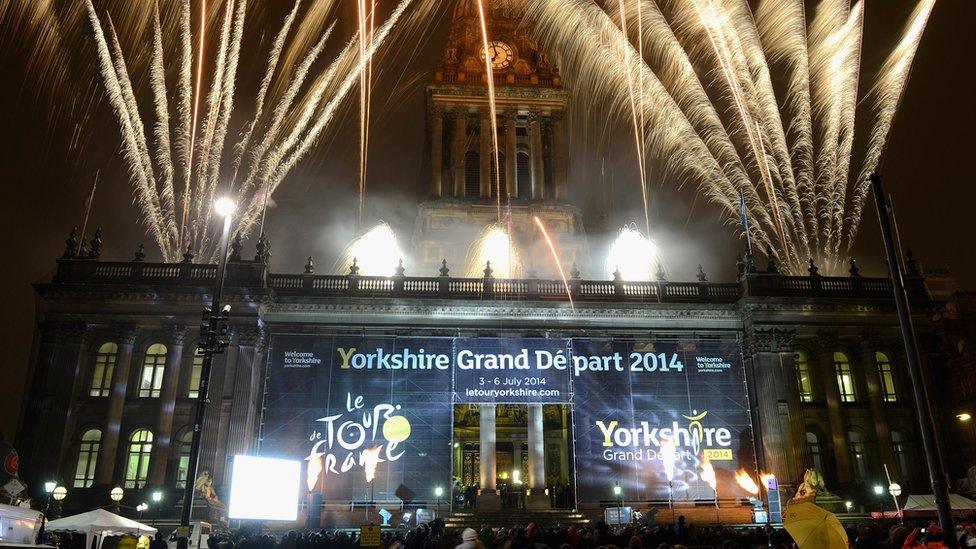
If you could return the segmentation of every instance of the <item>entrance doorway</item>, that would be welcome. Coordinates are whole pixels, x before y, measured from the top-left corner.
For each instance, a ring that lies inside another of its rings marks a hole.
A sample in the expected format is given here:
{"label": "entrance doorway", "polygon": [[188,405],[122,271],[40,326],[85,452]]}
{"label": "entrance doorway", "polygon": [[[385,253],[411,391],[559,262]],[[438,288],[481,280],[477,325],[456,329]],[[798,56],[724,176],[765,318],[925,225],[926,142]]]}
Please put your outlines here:
{"label": "entrance doorway", "polygon": [[544,505],[551,508],[573,508],[575,500],[572,488],[574,484],[571,427],[571,408],[567,405],[500,404],[493,405],[459,404],[454,406],[454,453],[455,505],[466,509],[478,501],[474,491],[480,491],[483,495],[496,496],[503,508],[514,509]]}

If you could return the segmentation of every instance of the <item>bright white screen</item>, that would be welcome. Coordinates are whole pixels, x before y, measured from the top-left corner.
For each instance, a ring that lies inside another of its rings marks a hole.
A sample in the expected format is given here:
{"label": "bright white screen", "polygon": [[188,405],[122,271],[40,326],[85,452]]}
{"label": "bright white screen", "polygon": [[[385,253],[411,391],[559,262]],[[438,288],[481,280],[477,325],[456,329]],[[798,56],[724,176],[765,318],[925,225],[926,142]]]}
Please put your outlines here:
{"label": "bright white screen", "polygon": [[228,513],[229,518],[236,519],[274,520],[293,521],[297,519],[300,489],[301,463],[296,461],[241,455],[236,455],[234,459]]}

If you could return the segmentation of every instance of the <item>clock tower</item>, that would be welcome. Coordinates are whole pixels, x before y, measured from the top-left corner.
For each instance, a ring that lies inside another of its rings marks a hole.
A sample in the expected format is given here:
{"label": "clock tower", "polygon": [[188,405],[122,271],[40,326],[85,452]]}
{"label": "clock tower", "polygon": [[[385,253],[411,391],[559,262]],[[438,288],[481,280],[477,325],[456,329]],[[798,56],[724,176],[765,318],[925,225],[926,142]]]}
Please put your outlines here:
{"label": "clock tower", "polygon": [[[558,247],[567,273],[573,263],[586,264],[585,243],[578,209],[567,201],[567,158],[564,114],[569,96],[555,64],[521,22],[523,8],[520,0],[484,0],[488,31],[488,52],[492,63],[495,91],[497,141],[493,139],[484,50],[476,0],[458,0],[447,42],[427,90],[429,173],[419,211],[415,240],[420,268],[435,271],[443,258],[456,270],[464,265],[469,246],[486,226],[499,222],[497,206],[499,186],[503,225],[510,227],[527,271],[543,276],[556,276],[555,269],[532,218],[536,215],[543,221]],[[496,186],[494,143],[498,142],[499,185]]]}

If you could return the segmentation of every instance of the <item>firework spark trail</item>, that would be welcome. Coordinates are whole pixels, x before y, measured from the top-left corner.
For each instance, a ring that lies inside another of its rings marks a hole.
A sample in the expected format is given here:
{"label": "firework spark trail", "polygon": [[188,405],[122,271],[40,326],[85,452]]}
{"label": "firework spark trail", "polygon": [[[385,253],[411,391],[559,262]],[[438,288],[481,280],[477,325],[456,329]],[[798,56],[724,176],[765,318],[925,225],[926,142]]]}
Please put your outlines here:
{"label": "firework spark trail", "polygon": [[[266,172],[274,161],[267,158],[267,153],[278,140],[282,131],[289,125],[289,115],[313,65],[318,59],[327,41],[331,36],[335,26],[333,22],[296,68],[288,85],[271,114],[271,123],[265,131],[263,138],[250,153],[251,160],[246,177],[239,191],[239,196],[243,197],[254,188],[256,178],[260,176],[266,177]],[[313,100],[307,104],[303,115],[293,127],[292,135],[297,135],[300,129],[306,126],[321,95],[313,95]],[[337,67],[334,63],[325,73],[314,88],[317,93],[325,94],[326,90],[325,85],[331,82]],[[290,137],[286,144],[291,145]]]}
{"label": "firework spark trail", "polygon": [[[153,18],[152,61],[150,65],[150,82],[152,87],[156,118],[154,129],[157,150],[156,156],[160,161],[160,168],[162,172],[161,183],[162,188],[159,193],[162,212],[167,216],[167,224],[172,223],[175,229],[174,171],[170,139],[170,121],[168,107],[163,56],[163,46],[158,4],[158,0],[154,2]],[[178,234],[173,234],[174,243],[178,244]]]}
{"label": "firework spark trail", "polygon": [[712,2],[705,0],[708,5],[702,6],[699,0],[694,0],[694,6],[698,14],[698,19],[705,29],[713,53],[718,63],[735,109],[739,116],[742,129],[746,135],[753,157],[753,161],[759,173],[767,198],[768,209],[774,222],[774,231],[779,238],[783,251],[788,254],[790,250],[772,180],[763,145],[761,132],[757,122],[753,122],[752,112],[744,97],[743,82],[733,65],[732,54],[725,38],[725,32],[722,26],[722,14],[716,13],[715,6]]}
{"label": "firework spark trail", "polygon": [[498,138],[497,115],[495,96],[494,77],[492,64],[493,60],[489,47],[488,32],[483,0],[476,0],[478,11],[484,57],[486,81],[487,85],[490,121],[490,127],[492,134],[493,158],[495,169],[496,205],[497,221],[501,222],[501,176]]}
{"label": "firework spark trail", "polygon": [[[340,72],[345,75],[330,97],[328,102],[320,108],[317,101],[305,112],[314,111],[314,116],[303,117],[293,130],[294,140],[288,139],[268,154],[275,160],[267,163],[267,177],[262,176],[261,192],[273,193],[284,178],[315,144],[321,134],[332,121],[336,110],[358,78],[361,71],[366,70],[363,61],[358,59],[354,38],[346,47],[333,65],[334,71],[330,70],[333,77],[323,78],[310,95],[322,97],[326,89],[334,80],[334,75]],[[400,0],[400,2],[377,33],[373,45],[367,53],[367,61],[377,52],[408,7],[412,5],[413,0]],[[245,209],[238,225],[238,232],[244,236],[248,235],[260,212],[260,201],[253,199]],[[414,21],[422,21],[434,10],[434,0],[425,0],[421,6],[413,12]],[[408,29],[414,25],[407,25]],[[314,124],[307,125],[314,120]]]}
{"label": "firework spark trail", "polygon": [[[237,179],[240,168],[254,132],[264,113],[266,98],[279,62],[286,40],[297,15],[301,2],[300,0],[296,0],[294,7],[285,20],[274,40],[270,50],[264,76],[255,100],[255,112],[241,139],[235,146],[235,152],[233,164],[233,173],[229,187],[233,190],[236,186]],[[331,26],[327,34],[331,32]]]}
{"label": "firework spark trail", "polygon": [[[359,193],[357,224],[357,233],[362,230],[364,203],[367,169],[369,118],[369,100],[371,81],[370,68],[371,64],[367,64],[365,70],[360,71],[359,78],[359,112],[360,138],[359,179],[358,183]],[[370,46],[371,34],[368,24],[369,18],[367,7],[367,0],[357,0],[359,58],[361,63],[366,61],[366,53]]]}
{"label": "firework spark trail", "polygon": [[[185,187],[183,199],[184,207],[181,229],[183,239],[187,239],[189,232],[187,225],[190,221],[189,216],[192,196],[193,160],[196,153],[196,134],[198,126],[200,103],[203,83],[204,59],[207,17],[207,0],[201,0],[201,4],[196,76],[193,93],[193,109],[190,124],[190,137],[186,155]],[[184,34],[185,39],[190,37]],[[183,47],[189,47],[188,43]],[[180,246],[185,243],[181,241]]]}
{"label": "firework spark trail", "polygon": [[[645,225],[645,231],[650,235],[649,207],[645,160],[645,146],[643,142],[644,128],[642,121],[644,116],[643,112],[638,116],[638,103],[635,99],[636,93],[631,71],[632,64],[629,58],[632,48],[626,48],[624,62],[631,114],[639,174]],[[620,26],[624,39],[628,40],[626,11],[625,0],[619,0],[619,14]],[[640,76],[640,104],[643,105],[643,71],[641,66],[643,62],[643,55],[639,52],[638,57],[639,62],[638,69]],[[638,34],[638,44],[644,43]],[[642,23],[639,23],[640,29],[642,31]],[[640,45],[641,51],[644,46]]]}
{"label": "firework spark trail", "polygon": [[866,96],[870,102],[872,124],[869,133],[869,140],[861,169],[853,186],[852,204],[848,214],[846,236],[848,250],[852,245],[857,232],[865,199],[870,188],[868,176],[877,169],[900,102],[905,90],[911,70],[913,61],[927,23],[935,4],[935,0],[920,0],[913,10],[908,24],[898,44],[884,62],[876,83]]}
{"label": "firework spark trail", "polygon": [[[665,159],[665,169],[681,180],[696,181],[706,196],[724,207],[729,214],[729,223],[737,219],[739,194],[679,107],[654,74],[633,56],[624,53],[630,45],[608,15],[592,3],[581,0],[547,0],[527,5],[525,21],[538,33],[540,41],[561,54],[564,72],[579,82],[585,82],[595,103],[605,103],[617,109],[610,114],[621,114],[628,102],[624,58],[640,64],[645,72],[645,105],[648,127],[656,130],[648,135],[647,148],[658,158]],[[755,230],[757,241],[766,244],[769,240],[764,228],[757,226]],[[770,219],[760,207],[755,210],[757,219]]]}
{"label": "firework spark trail", "polygon": [[[810,257],[810,248],[802,209],[786,136],[777,99],[774,91],[767,58],[764,52],[755,20],[747,2],[743,0],[731,0],[730,22],[735,39],[731,41],[737,56],[743,59],[747,71],[743,73],[751,75],[752,93],[755,95],[761,131],[769,143],[768,150],[772,155],[782,191],[783,199],[778,202],[781,217],[785,217],[788,221],[793,234],[802,246],[805,257]],[[798,258],[801,264],[803,258]]]}
{"label": "firework spark trail", "polygon": [[148,181],[144,170],[132,124],[128,112],[105,36],[91,0],[86,0],[86,6],[94,35],[100,68],[109,101],[119,119],[123,138],[125,157],[131,176],[135,179],[136,201],[143,216],[143,220],[163,254],[164,261],[171,260],[169,243],[163,232],[163,224],[159,209],[153,202]]}
{"label": "firework spark trail", "polygon": [[196,194],[193,230],[194,241],[203,242],[207,237],[205,220],[209,220],[209,205],[206,201],[208,190],[207,177],[209,173],[209,164],[221,110],[221,102],[224,97],[223,88],[226,75],[228,50],[230,46],[235,0],[230,0],[224,8],[224,16],[219,37],[219,43],[214,72],[207,99],[207,107],[203,122],[203,134],[198,149],[194,152],[198,157],[197,167],[194,172],[195,183],[200,187]]}
{"label": "firework spark trail", "polygon": [[[184,175],[183,180],[183,189],[181,198],[185,205],[190,192],[190,172],[192,159],[193,121],[193,59],[190,0],[182,0],[181,5],[179,25],[179,71],[177,79],[176,93],[177,116],[179,121],[174,144],[174,150],[177,164]],[[186,216],[188,212],[184,206],[181,213],[178,231],[178,245],[182,247],[186,237]]]}
{"label": "firework spark trail", "polygon": [[771,62],[784,61],[788,79],[785,106],[790,118],[789,133],[793,140],[790,156],[805,223],[808,229],[807,237],[812,251],[819,250],[819,227],[813,183],[813,131],[810,110],[810,80],[805,12],[802,0],[765,0],[757,6],[756,19],[757,30]]}
{"label": "firework spark trail", "polygon": [[542,234],[549,250],[554,263],[557,269],[563,284],[572,309],[575,313],[575,307],[572,296],[572,293],[563,269],[561,263],[558,253],[543,223],[538,216],[533,216],[533,220]]}
{"label": "firework spark trail", "polygon": [[855,129],[855,117],[858,89],[863,29],[863,1],[854,6],[851,15],[852,22],[850,30],[844,41],[843,78],[846,83],[840,102],[840,128],[835,176],[832,195],[834,234],[832,255],[835,259],[841,243],[845,203],[847,198],[847,191]]}
{"label": "firework spark trail", "polygon": [[[221,94],[220,107],[216,123],[215,131],[208,161],[209,170],[205,180],[206,188],[205,202],[210,205],[214,201],[218,184],[218,176],[221,165],[222,153],[233,108],[236,89],[237,73],[247,4],[246,0],[237,0],[236,11],[233,16],[233,29],[231,34]],[[206,218],[204,226],[209,226],[213,209],[206,207]]]}

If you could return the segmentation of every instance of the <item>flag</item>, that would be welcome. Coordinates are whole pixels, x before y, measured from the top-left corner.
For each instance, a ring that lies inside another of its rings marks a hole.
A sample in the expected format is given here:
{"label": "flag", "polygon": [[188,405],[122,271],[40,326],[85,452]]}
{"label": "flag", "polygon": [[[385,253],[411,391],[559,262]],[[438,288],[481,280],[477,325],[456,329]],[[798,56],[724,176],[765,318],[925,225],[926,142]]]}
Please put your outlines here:
{"label": "flag", "polygon": [[740,208],[740,220],[743,227],[748,236],[749,230],[749,226],[746,205],[743,194],[740,193],[739,210]]}

